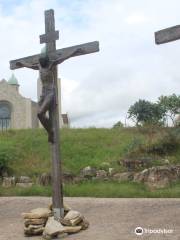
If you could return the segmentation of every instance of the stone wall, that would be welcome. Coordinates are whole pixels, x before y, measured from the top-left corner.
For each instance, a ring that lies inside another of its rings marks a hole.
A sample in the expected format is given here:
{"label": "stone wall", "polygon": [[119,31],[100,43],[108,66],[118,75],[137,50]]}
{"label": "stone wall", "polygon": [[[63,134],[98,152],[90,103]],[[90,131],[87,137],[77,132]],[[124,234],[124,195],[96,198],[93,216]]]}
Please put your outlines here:
{"label": "stone wall", "polygon": [[[11,121],[10,128],[15,129],[39,128],[43,128],[39,121],[37,117],[38,105],[37,103],[28,98],[23,97],[19,92],[19,85],[14,84],[10,84],[5,80],[3,79],[0,83],[0,101],[6,101],[10,107],[11,109]],[[58,86],[59,94],[58,98],[59,102],[59,123],[60,127],[62,127],[67,126],[63,123],[63,119],[61,113],[61,86],[60,79],[58,79]],[[41,83],[39,79],[38,78],[38,83],[37,87],[38,91],[38,99],[39,99],[41,91]]]}
{"label": "stone wall", "polygon": [[32,115],[35,114],[36,108],[34,104],[32,105],[31,99],[25,98],[21,96],[18,90],[18,87],[15,85],[8,84],[8,82],[4,80],[3,80],[1,81],[0,82],[0,101],[4,101],[8,102],[11,108],[11,123],[10,127],[14,129],[22,129],[31,128],[37,125],[35,122],[35,118],[32,118]]}

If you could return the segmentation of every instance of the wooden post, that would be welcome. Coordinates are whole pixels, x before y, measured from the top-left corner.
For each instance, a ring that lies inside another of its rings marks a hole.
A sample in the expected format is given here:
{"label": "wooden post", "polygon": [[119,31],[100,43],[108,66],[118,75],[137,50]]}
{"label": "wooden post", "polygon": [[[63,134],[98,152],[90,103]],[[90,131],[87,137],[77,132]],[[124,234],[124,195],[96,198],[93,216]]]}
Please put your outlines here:
{"label": "wooden post", "polygon": [[[52,123],[54,136],[54,142],[49,144],[51,144],[52,156],[52,183],[53,199],[52,197],[53,203],[53,207],[54,217],[57,218],[64,217],[63,199],[62,180],[62,175],[61,162],[59,144],[60,144],[60,140],[59,133],[60,135],[59,120],[58,95],[57,74],[57,67],[56,65],[53,69],[54,80],[55,100],[52,107],[50,111],[50,116],[49,116]],[[44,40],[41,35],[40,39],[41,43],[46,43],[46,47],[47,53],[48,54],[56,52],[56,42],[55,40],[59,37],[54,34],[55,33],[55,27],[54,13],[53,9],[45,11],[45,31]]]}

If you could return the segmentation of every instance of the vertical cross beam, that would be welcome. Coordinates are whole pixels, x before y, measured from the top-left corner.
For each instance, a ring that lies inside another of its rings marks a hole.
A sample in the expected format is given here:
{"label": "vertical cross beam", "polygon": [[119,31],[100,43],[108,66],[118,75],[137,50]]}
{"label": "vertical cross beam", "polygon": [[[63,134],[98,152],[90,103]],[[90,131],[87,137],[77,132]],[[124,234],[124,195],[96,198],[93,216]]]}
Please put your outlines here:
{"label": "vertical cross beam", "polygon": [[[50,114],[50,120],[52,124],[54,136],[54,143],[51,144],[52,156],[52,178],[53,198],[52,196],[53,204],[53,208],[54,216],[55,218],[59,218],[64,216],[63,200],[62,181],[62,176],[61,163],[59,145],[60,140],[59,133],[59,119],[58,100],[58,96],[57,75],[57,67],[55,66],[52,71],[54,72],[54,79],[52,79],[52,81],[54,80],[55,96],[55,100],[49,114]],[[56,51],[56,40],[59,39],[59,32],[54,30],[55,29],[54,11],[52,9],[50,10],[45,11],[45,34],[40,36],[40,43],[46,43],[46,46],[47,54],[51,53]]]}

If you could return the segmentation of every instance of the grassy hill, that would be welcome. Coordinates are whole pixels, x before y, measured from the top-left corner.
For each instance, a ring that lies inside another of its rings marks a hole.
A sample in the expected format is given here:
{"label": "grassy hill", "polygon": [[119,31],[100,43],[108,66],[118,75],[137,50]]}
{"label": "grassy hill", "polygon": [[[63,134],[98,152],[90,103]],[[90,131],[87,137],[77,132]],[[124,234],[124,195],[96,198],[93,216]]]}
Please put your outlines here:
{"label": "grassy hill", "polygon": [[[153,133],[146,129],[129,128],[115,129],[100,129],[90,128],[88,129],[62,129],[60,139],[61,137],[61,155],[64,170],[72,172],[77,175],[82,168],[90,165],[99,168],[107,161],[111,166],[119,169],[120,171],[122,167],[118,163],[119,160],[125,157],[134,157],[150,156],[154,158],[154,164],[160,164],[160,159],[168,158],[171,163],[180,163],[180,142],[178,143],[180,129],[156,129]],[[14,175],[21,175],[36,176],[44,172],[49,172],[51,164],[51,155],[45,131],[41,129],[37,129],[35,130],[23,130],[15,131],[11,130],[7,132],[0,133],[0,159],[3,151],[7,155],[8,165]],[[174,130],[175,136],[171,136]],[[177,137],[178,135],[178,139],[171,139]]]}
{"label": "grassy hill", "polygon": [[[84,167],[89,165],[97,167],[101,165],[101,163],[106,162],[116,165],[118,159],[123,156],[125,147],[131,142],[134,134],[134,130],[129,130],[115,131],[107,129],[63,129],[61,132],[61,154],[64,170],[68,170],[76,174]],[[10,159],[8,164],[14,174],[20,175],[25,174],[31,176],[50,171],[49,169],[51,162],[50,149],[47,141],[47,137],[44,131],[40,129],[36,130],[29,130],[9,131],[0,134],[0,151],[7,151]]]}
{"label": "grassy hill", "polygon": [[[139,129],[135,128],[103,129],[90,128],[88,129],[62,129],[61,134],[61,154],[64,171],[69,171],[78,175],[81,169],[87,166],[92,166],[98,169],[104,168],[105,164],[109,163],[109,167],[113,167],[119,171],[127,171],[119,163],[120,160],[126,158],[135,158],[148,157],[153,158],[152,165],[164,165],[164,159],[168,159],[171,164],[180,164],[180,128],[159,128],[155,129],[147,128],[143,128]],[[3,158],[7,162],[10,173],[17,176],[23,175],[27,175],[34,178],[38,176],[42,173],[51,171],[51,155],[45,131],[41,129],[33,130],[12,130],[0,133],[0,165]],[[174,185],[175,195],[167,189],[153,194],[149,194],[146,188],[142,184],[130,183],[123,184],[111,183],[100,183],[88,182],[80,185],[71,185],[65,187],[66,196],[78,196],[78,194],[84,196],[114,196],[118,197],[147,196],[180,196],[179,185]],[[40,189],[22,190],[1,190],[1,195],[15,194],[14,191],[19,195],[33,195],[38,193],[41,195],[50,195],[51,191],[49,188],[45,190]]]}

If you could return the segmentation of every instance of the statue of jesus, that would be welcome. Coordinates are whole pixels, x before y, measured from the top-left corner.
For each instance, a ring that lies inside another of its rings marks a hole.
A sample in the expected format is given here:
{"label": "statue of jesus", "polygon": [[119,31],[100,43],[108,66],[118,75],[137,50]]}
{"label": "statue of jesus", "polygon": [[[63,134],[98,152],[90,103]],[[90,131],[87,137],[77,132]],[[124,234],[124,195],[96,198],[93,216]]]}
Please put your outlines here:
{"label": "statue of jesus", "polygon": [[[54,83],[55,77],[53,71],[53,67],[54,67],[59,64],[60,64],[77,53],[81,53],[82,51],[80,48],[68,54],[68,56],[64,57],[65,58],[60,57],[54,61],[49,59],[48,55],[46,54],[42,54],[39,59],[39,63],[35,65],[29,64],[24,61],[17,62],[15,66],[21,67],[25,67],[30,68],[35,70],[39,70],[40,78],[42,85],[42,93],[40,97],[40,99],[38,103],[39,108],[38,109],[38,117],[41,123],[46,130],[48,134],[48,141],[52,143],[53,143],[53,131],[52,124],[49,117],[49,113],[53,105],[53,101],[56,101],[55,96],[55,87]],[[47,115],[48,112],[48,117]]]}

